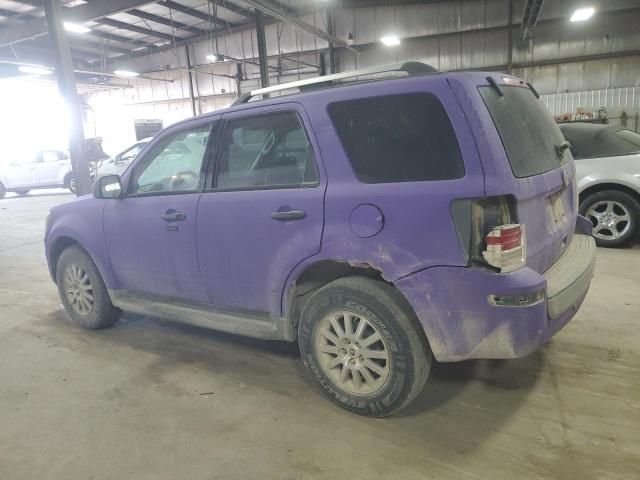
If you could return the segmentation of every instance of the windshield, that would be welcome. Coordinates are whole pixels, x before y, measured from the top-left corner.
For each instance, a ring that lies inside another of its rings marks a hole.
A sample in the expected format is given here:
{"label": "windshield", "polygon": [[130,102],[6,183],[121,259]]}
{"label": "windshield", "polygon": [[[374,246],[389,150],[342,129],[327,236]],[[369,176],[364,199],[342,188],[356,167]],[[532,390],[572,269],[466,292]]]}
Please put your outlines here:
{"label": "windshield", "polygon": [[567,148],[559,154],[557,149],[565,140],[560,130],[547,109],[536,97],[530,89],[521,87],[500,85],[502,95],[493,87],[480,87],[479,91],[491,115],[500,136],[513,172],[515,176],[521,178],[541,174],[557,168],[571,158]]}

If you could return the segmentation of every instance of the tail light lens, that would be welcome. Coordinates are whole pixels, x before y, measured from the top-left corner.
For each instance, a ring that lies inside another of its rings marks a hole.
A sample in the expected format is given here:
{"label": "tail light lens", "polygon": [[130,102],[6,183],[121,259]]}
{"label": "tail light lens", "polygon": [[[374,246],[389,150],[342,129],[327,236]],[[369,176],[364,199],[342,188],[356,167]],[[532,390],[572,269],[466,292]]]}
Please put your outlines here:
{"label": "tail light lens", "polygon": [[466,256],[470,264],[476,263],[491,266],[504,273],[511,272],[525,265],[526,261],[526,238],[524,224],[517,224],[516,211],[516,198],[510,195],[477,199],[461,199],[453,202],[451,209],[453,219]]}
{"label": "tail light lens", "polygon": [[488,264],[497,268],[502,272],[511,272],[525,265],[526,261],[526,237],[524,225],[516,224],[499,225],[488,232],[485,238],[486,249],[482,251],[482,255]]}

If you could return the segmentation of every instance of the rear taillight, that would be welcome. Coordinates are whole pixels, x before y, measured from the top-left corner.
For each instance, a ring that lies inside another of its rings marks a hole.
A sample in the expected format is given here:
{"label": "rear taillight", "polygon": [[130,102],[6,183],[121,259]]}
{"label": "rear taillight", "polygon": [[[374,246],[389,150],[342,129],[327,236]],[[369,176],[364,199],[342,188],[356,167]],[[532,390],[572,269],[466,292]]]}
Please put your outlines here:
{"label": "rear taillight", "polygon": [[511,272],[525,265],[526,261],[526,239],[524,225],[517,223],[516,206],[516,199],[511,195],[490,197],[478,199],[460,199],[453,202],[451,209],[452,216],[467,259],[470,265],[476,264],[487,265],[495,268],[504,273]]}
{"label": "rear taillight", "polygon": [[482,251],[482,255],[488,264],[497,268],[502,272],[511,272],[525,265],[526,261],[526,239],[524,225],[516,224],[499,225],[490,230],[485,237],[486,248]]}

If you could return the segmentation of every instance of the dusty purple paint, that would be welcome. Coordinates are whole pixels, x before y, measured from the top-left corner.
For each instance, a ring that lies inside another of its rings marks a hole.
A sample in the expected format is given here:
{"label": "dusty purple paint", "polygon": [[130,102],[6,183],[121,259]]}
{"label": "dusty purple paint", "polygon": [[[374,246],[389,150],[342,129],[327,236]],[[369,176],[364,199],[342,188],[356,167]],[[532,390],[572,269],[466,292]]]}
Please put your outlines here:
{"label": "dusty purple paint", "polygon": [[[248,191],[203,191],[193,194],[107,200],[84,198],[53,208],[45,241],[50,270],[54,269],[52,253],[58,242],[70,239],[80,244],[94,259],[109,289],[129,289],[228,307],[263,312],[273,316],[286,316],[291,287],[305,270],[324,259],[369,266],[379,271],[384,279],[395,284],[413,307],[439,360],[459,360],[467,358],[504,358],[524,355],[542,344],[572,318],[582,298],[558,320],[548,321],[546,301],[526,308],[502,308],[489,305],[488,294],[523,294],[546,288],[543,272],[555,262],[576,228],[576,211],[571,183],[561,198],[570,213],[559,225],[548,221],[546,198],[563,187],[563,175],[575,176],[573,162],[542,175],[524,179],[513,177],[502,143],[478,92],[478,86],[487,84],[486,73],[458,73],[366,83],[246,104],[172,126],[154,138],[123,176],[125,186],[132,169],[165,136],[180,129],[216,121],[220,127],[227,118],[279,110],[296,111],[305,125],[319,167],[320,184],[315,188]],[[327,113],[327,106],[334,101],[413,92],[429,92],[441,99],[459,142],[467,174],[455,180],[393,184],[362,184],[356,178]],[[517,197],[519,221],[527,226],[528,266],[509,274],[497,274],[487,269],[468,266],[449,211],[452,200],[509,194]],[[188,215],[177,231],[168,232],[159,216],[171,207]],[[275,222],[269,214],[285,207],[305,210],[307,216],[299,222]],[[579,234],[589,229],[579,222]]]}

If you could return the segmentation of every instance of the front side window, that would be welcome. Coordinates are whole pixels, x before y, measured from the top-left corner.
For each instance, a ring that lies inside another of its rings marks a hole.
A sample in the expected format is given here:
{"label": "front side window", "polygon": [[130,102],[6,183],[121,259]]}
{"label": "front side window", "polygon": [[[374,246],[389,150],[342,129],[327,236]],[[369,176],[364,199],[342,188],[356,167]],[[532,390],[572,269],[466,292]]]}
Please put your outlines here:
{"label": "front side window", "polygon": [[366,183],[383,183],[455,179],[464,176],[465,170],[457,139],[444,107],[434,94],[418,93],[366,98],[333,103],[329,107],[329,113],[346,153],[359,180]]}
{"label": "front side window", "polygon": [[216,189],[255,189],[278,188],[297,188],[318,185],[318,176],[313,151],[303,126],[297,114],[293,112],[281,112],[229,120],[226,127],[218,162],[215,183]]}
{"label": "front side window", "polygon": [[140,165],[136,165],[131,186],[129,191],[134,194],[151,193],[182,192],[196,191],[198,187],[202,165],[210,132],[210,124],[196,129],[180,131],[166,137],[147,154]]}

